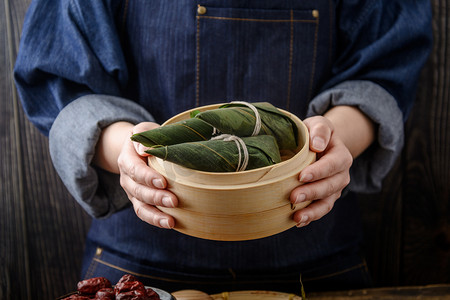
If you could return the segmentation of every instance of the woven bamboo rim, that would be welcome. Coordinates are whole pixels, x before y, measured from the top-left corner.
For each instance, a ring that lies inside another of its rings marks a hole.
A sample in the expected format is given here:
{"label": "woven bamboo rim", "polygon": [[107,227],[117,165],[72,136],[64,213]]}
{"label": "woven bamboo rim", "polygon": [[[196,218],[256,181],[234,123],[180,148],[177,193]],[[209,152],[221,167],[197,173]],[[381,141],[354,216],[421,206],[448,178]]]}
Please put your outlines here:
{"label": "woven bamboo rim", "polygon": [[[152,165],[154,160],[159,161],[160,169],[164,172],[173,177],[178,175],[177,181],[188,180],[189,184],[196,183],[204,184],[206,181],[210,185],[216,185],[221,186],[230,185],[234,186],[238,184],[251,183],[259,182],[273,178],[277,178],[282,175],[298,169],[297,165],[293,164],[291,159],[295,157],[297,161],[302,161],[309,154],[309,134],[307,129],[303,122],[294,115],[284,110],[278,109],[291,118],[297,125],[299,133],[299,147],[291,154],[284,157],[284,161],[274,165],[256,169],[239,172],[208,172],[198,171],[192,172],[192,170],[175,164],[169,164],[158,158],[151,158]],[[163,125],[169,124],[184,120],[189,118],[191,112],[195,110],[204,111],[217,108],[223,104],[214,104],[188,110],[173,117],[164,122]]]}

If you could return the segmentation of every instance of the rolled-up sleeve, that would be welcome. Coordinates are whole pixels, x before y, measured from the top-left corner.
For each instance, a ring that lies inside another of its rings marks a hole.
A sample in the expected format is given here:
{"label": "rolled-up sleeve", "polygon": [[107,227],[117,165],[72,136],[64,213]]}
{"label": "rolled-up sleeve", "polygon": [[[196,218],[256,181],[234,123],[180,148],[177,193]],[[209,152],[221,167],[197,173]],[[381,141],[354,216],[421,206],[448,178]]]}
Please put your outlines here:
{"label": "rolled-up sleeve", "polygon": [[376,141],[359,156],[355,159],[350,171],[351,180],[348,189],[358,192],[375,192],[381,189],[382,182],[400,154],[404,141],[404,123],[413,105],[420,72],[431,50],[432,40],[430,3],[426,0],[405,1],[397,0],[376,0],[358,1],[337,1],[337,52],[330,79],[324,86],[321,91],[309,104],[308,115],[322,115],[332,107],[341,105],[356,106],[376,124],[377,132]]}
{"label": "rolled-up sleeve", "polygon": [[356,192],[375,192],[381,189],[382,181],[395,162],[403,146],[404,136],[402,113],[392,95],[380,86],[370,81],[347,81],[325,91],[314,98],[309,107],[308,116],[322,115],[332,107],[342,105],[352,106],[357,107],[376,124],[377,132],[377,139],[375,143],[354,161],[353,165],[350,171],[351,175],[351,182],[349,185],[349,189]]}
{"label": "rolled-up sleeve", "polygon": [[136,123],[153,120],[151,116],[138,104],[129,99],[122,98],[122,92],[128,82],[128,70],[122,50],[115,18],[123,8],[119,1],[77,1],[65,0],[57,1],[33,0],[27,12],[22,33],[19,51],[14,70],[15,83],[25,112],[30,121],[45,135],[49,137],[51,158],[57,171],[68,190],[87,212],[94,217],[105,217],[129,203],[120,186],[118,176],[96,168],[90,164],[94,154],[95,146],[100,135],[101,129],[117,121]]}
{"label": "rolled-up sleeve", "polygon": [[49,144],[51,157],[55,168],[68,190],[82,207],[93,217],[105,217],[124,207],[128,202],[127,196],[119,184],[119,176],[93,167],[91,162],[95,152],[95,147],[103,128],[117,121],[125,121],[135,124],[145,121],[153,121],[152,116],[143,108],[139,105],[126,99],[107,95],[87,95],[79,98],[69,104],[59,113],[52,126],[49,135]]}

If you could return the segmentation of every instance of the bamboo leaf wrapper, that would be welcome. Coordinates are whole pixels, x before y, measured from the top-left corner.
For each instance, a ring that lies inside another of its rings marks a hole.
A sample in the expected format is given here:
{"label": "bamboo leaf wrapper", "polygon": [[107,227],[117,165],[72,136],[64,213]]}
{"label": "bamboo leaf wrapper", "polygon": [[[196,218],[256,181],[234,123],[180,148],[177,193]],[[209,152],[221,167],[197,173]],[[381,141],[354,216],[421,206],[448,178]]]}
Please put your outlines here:
{"label": "bamboo leaf wrapper", "polygon": [[[230,103],[223,105],[219,108],[198,113],[195,117],[200,119],[211,125],[223,133],[236,135],[242,137],[251,136],[256,122],[256,118],[254,112],[248,107],[242,104]],[[257,109],[261,118],[262,124],[260,134],[274,136],[279,146],[280,150],[293,150],[297,148],[297,126],[291,119],[280,111],[270,103],[262,102],[260,103],[252,103]]]}
{"label": "bamboo leaf wrapper", "polygon": [[281,161],[280,152],[285,150],[294,151],[297,147],[297,126],[293,120],[275,107],[269,103],[263,102],[258,103],[232,102],[215,109],[203,111],[191,111],[191,118],[162,126],[158,128],[132,135],[131,139],[150,148],[147,153],[186,167],[203,171],[218,172],[226,172],[244,170],[239,167],[242,162],[242,152],[237,143],[233,141],[215,140],[217,136],[223,134],[241,138],[239,142],[244,143],[248,152],[248,163],[245,170],[268,166]]}
{"label": "bamboo leaf wrapper", "polygon": [[[168,161],[193,169],[210,172],[232,172],[236,170],[240,162],[236,143],[232,141],[214,140],[207,140],[209,141],[192,142],[152,148],[147,150],[147,153]],[[278,146],[274,137],[266,135],[242,138],[248,150],[249,158],[247,170],[263,167],[277,163],[281,161]]]}
{"label": "bamboo leaf wrapper", "polygon": [[147,147],[151,147],[157,145],[172,145],[187,142],[208,140],[212,137],[214,129],[212,126],[199,119],[192,118],[189,119],[159,127],[151,130],[135,134],[131,138],[133,141],[138,142]]}
{"label": "bamboo leaf wrapper", "polygon": [[[213,135],[215,127],[217,132],[228,134],[232,134],[241,137],[247,137],[251,136],[255,125],[256,118],[254,112],[249,108],[244,105],[231,103],[223,105],[219,108],[197,113],[194,118],[166,125],[158,128],[133,135],[131,140],[142,143],[145,147],[151,147],[155,145],[171,145],[186,142],[209,140]],[[269,103],[263,102],[259,103],[252,103],[257,109],[261,118],[262,123],[260,135],[273,135],[276,139],[280,150],[295,150],[297,147],[297,128],[295,123],[291,119]]]}

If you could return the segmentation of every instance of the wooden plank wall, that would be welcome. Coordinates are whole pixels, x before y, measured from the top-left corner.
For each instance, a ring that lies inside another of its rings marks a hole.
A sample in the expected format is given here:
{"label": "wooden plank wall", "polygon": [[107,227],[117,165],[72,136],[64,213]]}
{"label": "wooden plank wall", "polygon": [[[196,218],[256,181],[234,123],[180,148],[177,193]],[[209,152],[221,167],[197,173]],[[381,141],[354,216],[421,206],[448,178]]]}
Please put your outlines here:
{"label": "wooden plank wall", "polygon": [[84,238],[90,219],[69,195],[58,178],[51,164],[48,150],[47,139],[34,128],[23,115],[12,80],[12,69],[18,49],[18,43],[24,16],[29,0],[14,1],[10,0],[2,0],[0,11],[1,44],[6,46],[0,48],[1,68],[0,92],[1,138],[0,162],[1,166],[0,191],[1,196],[0,209],[0,241],[1,245],[0,268],[0,299],[53,299],[72,289],[78,280]]}
{"label": "wooden plank wall", "polygon": [[408,142],[404,157],[403,208],[403,256],[401,262],[403,266],[401,276],[407,283],[433,283],[439,281],[450,282],[450,1],[435,1],[433,8],[434,20],[433,24],[434,34],[434,46],[429,63],[424,70],[418,96],[419,100],[411,117],[411,121],[407,124]]}
{"label": "wooden plank wall", "polygon": [[[405,150],[386,180],[383,191],[375,195],[361,195],[360,199],[367,239],[367,254],[369,266],[378,286],[409,285],[420,285],[432,283],[450,283],[450,191],[450,101],[450,60],[450,45],[449,32],[450,0],[431,0],[434,16],[433,26],[435,42],[432,55],[422,74],[417,101],[407,125],[407,140]],[[83,244],[90,220],[66,191],[53,169],[48,152],[47,140],[27,121],[22,112],[12,80],[12,69],[18,49],[18,43],[24,15],[30,0],[3,0],[0,6],[0,40],[4,47],[0,47],[0,166],[0,299],[53,299],[73,289],[78,279]]]}
{"label": "wooden plank wall", "polygon": [[450,22],[450,1],[432,0],[434,47],[421,76],[416,102],[406,126],[406,140],[403,154],[384,182],[383,192],[375,195],[360,195],[366,231],[368,262],[377,284],[382,286],[397,285],[414,285],[450,282]]}

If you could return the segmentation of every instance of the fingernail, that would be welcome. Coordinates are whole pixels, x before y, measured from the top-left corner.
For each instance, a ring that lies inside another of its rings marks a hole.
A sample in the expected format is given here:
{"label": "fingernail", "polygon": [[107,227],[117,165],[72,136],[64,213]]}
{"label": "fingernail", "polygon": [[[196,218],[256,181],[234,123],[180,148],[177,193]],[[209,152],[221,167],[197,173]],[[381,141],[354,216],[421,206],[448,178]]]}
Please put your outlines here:
{"label": "fingernail", "polygon": [[312,181],[313,177],[312,174],[310,174],[306,173],[308,174],[303,174],[300,179],[300,182],[308,182]]}
{"label": "fingernail", "polygon": [[171,198],[167,196],[165,196],[162,198],[162,202],[163,206],[168,207],[174,207],[174,206],[173,202]]}
{"label": "fingernail", "polygon": [[325,148],[326,147],[325,142],[322,138],[318,137],[314,137],[312,142],[314,149],[315,149],[319,151],[323,151]]}
{"label": "fingernail", "polygon": [[153,186],[160,189],[163,189],[164,187],[163,181],[160,179],[153,179],[152,182]]}
{"label": "fingernail", "polygon": [[170,227],[168,219],[164,218],[159,221],[159,225],[164,228],[170,229],[172,227]]}
{"label": "fingernail", "polygon": [[304,201],[305,201],[306,197],[306,195],[304,194],[299,194],[296,198],[295,203],[298,204],[296,203],[300,203]]}
{"label": "fingernail", "polygon": [[145,155],[146,153],[145,151],[149,148],[147,147],[146,147],[141,144],[139,144],[138,147],[138,154],[141,155]]}
{"label": "fingernail", "polygon": [[299,227],[303,227],[306,226],[309,218],[307,215],[303,215],[301,218],[300,222],[295,226]]}

